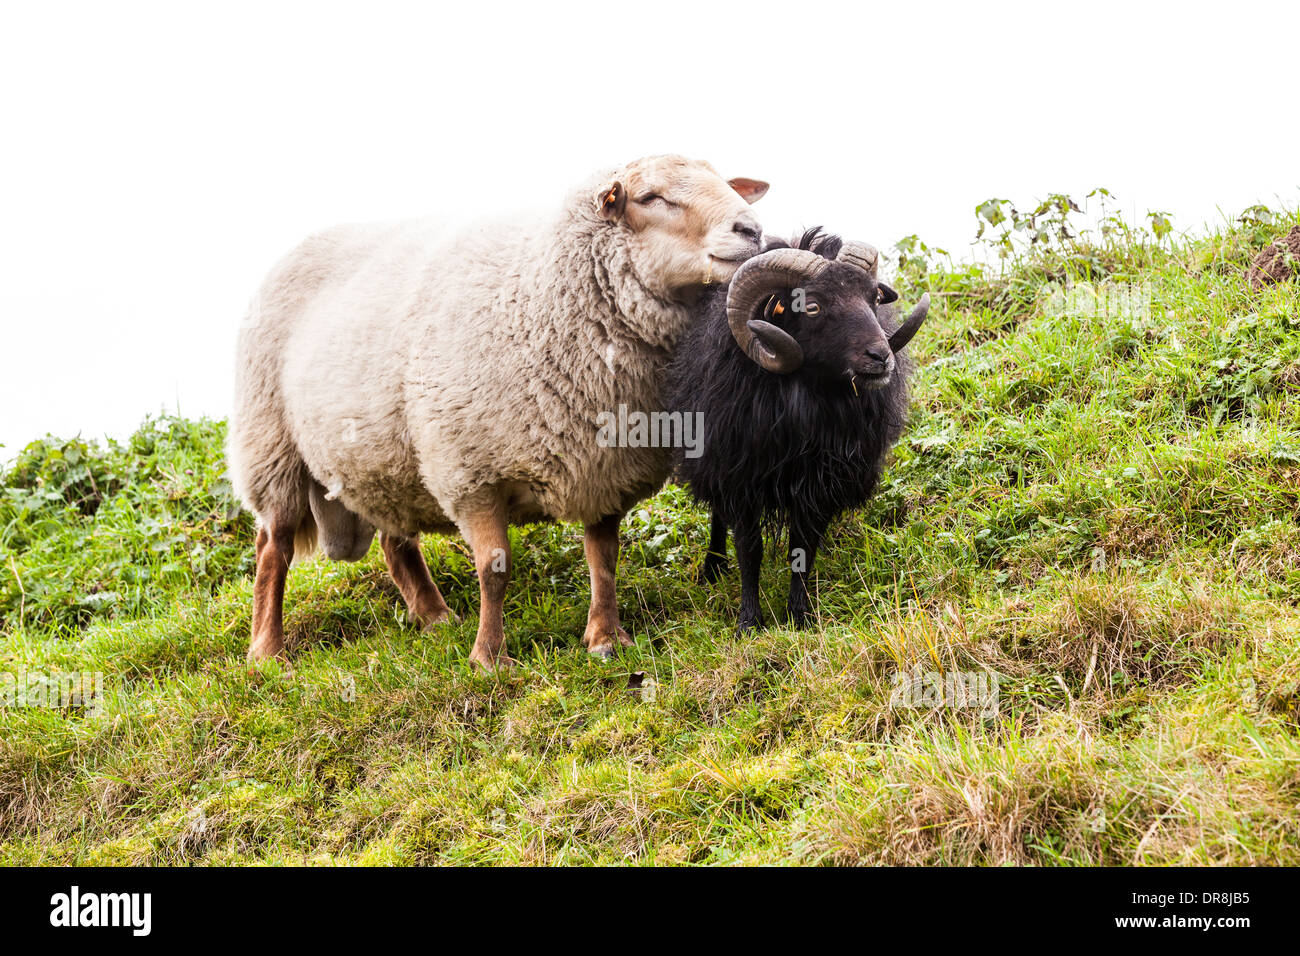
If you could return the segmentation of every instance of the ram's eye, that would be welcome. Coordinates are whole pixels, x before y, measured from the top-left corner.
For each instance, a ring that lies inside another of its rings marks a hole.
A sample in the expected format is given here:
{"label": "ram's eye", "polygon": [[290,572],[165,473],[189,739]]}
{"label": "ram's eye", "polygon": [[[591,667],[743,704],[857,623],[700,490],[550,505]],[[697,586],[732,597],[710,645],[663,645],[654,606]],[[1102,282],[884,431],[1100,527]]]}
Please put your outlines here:
{"label": "ram's eye", "polygon": [[821,310],[819,305],[815,303],[808,303],[805,308],[806,314],[810,316],[817,316]]}
{"label": "ram's eye", "polygon": [[661,200],[663,198],[657,194],[651,193],[637,199],[637,202],[642,205],[648,205],[657,200]]}

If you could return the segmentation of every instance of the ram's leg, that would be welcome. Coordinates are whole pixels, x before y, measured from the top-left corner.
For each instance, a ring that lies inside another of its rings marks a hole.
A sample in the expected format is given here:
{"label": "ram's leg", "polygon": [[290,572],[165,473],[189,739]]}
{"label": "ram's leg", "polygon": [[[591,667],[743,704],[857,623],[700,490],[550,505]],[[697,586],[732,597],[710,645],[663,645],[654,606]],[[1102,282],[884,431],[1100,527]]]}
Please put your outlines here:
{"label": "ram's leg", "polygon": [[380,532],[380,542],[389,571],[401,594],[411,617],[420,627],[426,629],[455,618],[432,578],[420,547],[418,537],[404,538]]}
{"label": "ram's leg", "polygon": [[462,527],[472,548],[480,586],[480,616],[476,640],[470,655],[471,661],[489,671],[514,665],[514,661],[506,654],[503,624],[503,604],[510,573],[511,559],[506,519],[500,508],[492,508],[475,514],[463,523]]}
{"label": "ram's leg", "polygon": [[620,625],[616,594],[616,571],[619,549],[619,528],[622,514],[608,516],[585,528],[584,548],[589,568],[591,584],[591,603],[583,642],[589,653],[604,658],[613,657],[618,646],[634,646],[634,641]]}
{"label": "ram's leg", "polygon": [[763,550],[761,530],[757,522],[738,522],[733,530],[741,581],[741,600],[737,630],[741,633],[763,627],[764,623],[759,601],[759,581]]}
{"label": "ram's leg", "polygon": [[789,621],[794,627],[803,627],[807,622],[810,611],[808,580],[813,568],[817,551],[825,531],[826,523],[813,521],[792,522],[790,536],[791,581],[787,608]]}
{"label": "ram's leg", "polygon": [[711,583],[728,570],[727,551],[728,528],[725,522],[715,509],[711,518],[710,538],[707,553],[699,574],[699,583]]}
{"label": "ram's leg", "polygon": [[285,656],[285,641],[283,627],[283,599],[286,577],[294,552],[294,538],[297,528],[296,524],[273,520],[265,523],[258,528],[256,539],[256,574],[254,590],[252,634],[247,656],[250,662]]}

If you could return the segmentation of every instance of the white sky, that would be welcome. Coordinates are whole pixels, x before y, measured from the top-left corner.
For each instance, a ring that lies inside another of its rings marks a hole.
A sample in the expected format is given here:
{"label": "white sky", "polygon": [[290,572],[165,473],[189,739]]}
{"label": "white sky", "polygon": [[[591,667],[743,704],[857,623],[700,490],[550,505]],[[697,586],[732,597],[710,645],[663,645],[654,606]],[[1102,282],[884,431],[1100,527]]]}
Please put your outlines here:
{"label": "white sky", "polygon": [[595,3],[510,5],[463,0],[438,4],[76,4],[6,4],[0,18],[0,436],[0,461],[44,432],[125,435],[150,411],[227,414],[235,337],[243,308],[269,265],[307,233],[336,222],[435,214],[453,221],[552,204],[593,170],[649,153],[678,152],[710,160],[723,174],[767,179],[773,190],[754,208],[771,233],[817,223],[885,247],[909,233],[968,256],[976,203],[996,194],[1025,206],[1053,190],[1081,196],[1104,184],[1134,218],[1161,208],[1184,230],[1255,204],[1300,201],[1300,136],[1294,95],[1300,16],[1295,2],[1266,3],[865,3]]}

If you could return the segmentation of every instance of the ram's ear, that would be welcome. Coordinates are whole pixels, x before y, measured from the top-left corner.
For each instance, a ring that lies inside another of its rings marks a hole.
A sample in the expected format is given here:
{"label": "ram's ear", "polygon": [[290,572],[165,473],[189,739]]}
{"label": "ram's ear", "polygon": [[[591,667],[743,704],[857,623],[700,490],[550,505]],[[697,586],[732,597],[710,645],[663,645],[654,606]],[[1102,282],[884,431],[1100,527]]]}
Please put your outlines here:
{"label": "ram's ear", "polygon": [[729,180],[728,184],[748,203],[752,204],[764,196],[770,187],[767,182],[740,177]]}
{"label": "ram's ear", "polygon": [[878,301],[881,304],[886,304],[894,302],[898,300],[898,296],[897,292],[887,285],[883,283],[877,283]]}
{"label": "ram's ear", "polygon": [[779,294],[773,294],[768,298],[763,311],[763,320],[778,326],[786,320],[788,311],[784,301]]}
{"label": "ram's ear", "polygon": [[598,212],[601,218],[610,221],[618,220],[622,217],[626,204],[626,191],[620,182],[615,181],[603,188],[596,194],[595,201]]}

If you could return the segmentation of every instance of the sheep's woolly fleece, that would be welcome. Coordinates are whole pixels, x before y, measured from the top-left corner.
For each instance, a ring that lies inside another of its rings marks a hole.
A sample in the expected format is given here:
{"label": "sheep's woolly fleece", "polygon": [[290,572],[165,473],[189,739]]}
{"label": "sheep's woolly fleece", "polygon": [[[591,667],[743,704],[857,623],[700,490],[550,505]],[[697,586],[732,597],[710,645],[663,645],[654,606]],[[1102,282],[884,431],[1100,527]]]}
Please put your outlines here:
{"label": "sheep's woolly fleece", "polygon": [[546,519],[592,522],[627,509],[663,484],[670,465],[665,449],[601,448],[594,439],[599,412],[619,407],[657,408],[664,369],[690,311],[651,293],[636,274],[627,245],[627,233],[600,219],[592,198],[607,174],[574,191],[555,218],[526,226],[510,222],[451,236],[430,221],[340,226],[310,238],[279,263],[266,280],[241,331],[228,458],[237,493],[263,519],[295,520],[308,509],[335,539],[325,543],[332,557],[360,557],[377,528],[394,535],[450,531],[488,487],[509,489],[511,522]]}

